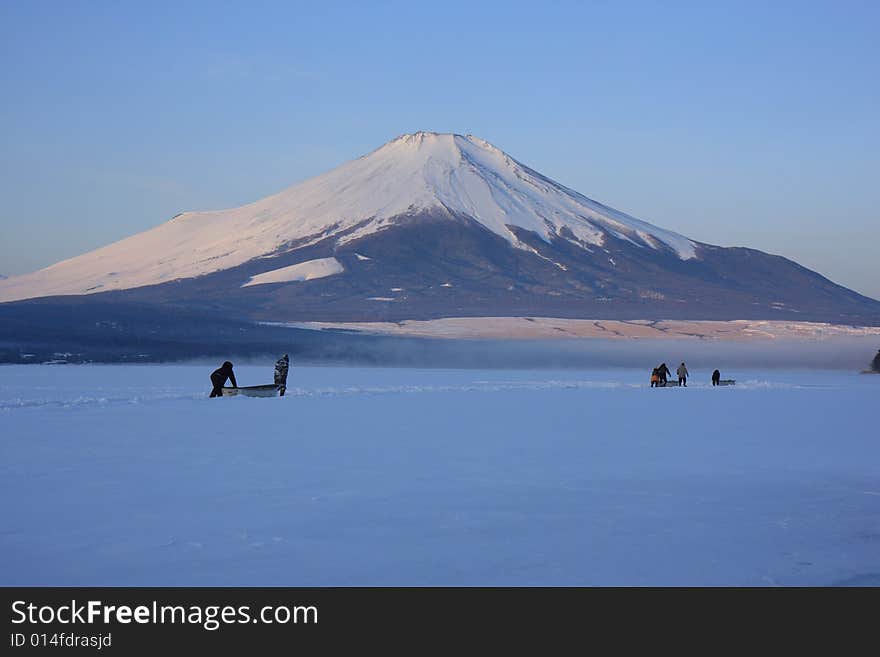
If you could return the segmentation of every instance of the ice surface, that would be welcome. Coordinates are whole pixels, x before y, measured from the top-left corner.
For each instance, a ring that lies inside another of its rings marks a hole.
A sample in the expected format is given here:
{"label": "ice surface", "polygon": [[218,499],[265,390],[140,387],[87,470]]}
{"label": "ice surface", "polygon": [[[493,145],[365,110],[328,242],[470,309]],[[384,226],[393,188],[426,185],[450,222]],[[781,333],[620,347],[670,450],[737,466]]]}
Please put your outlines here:
{"label": "ice surface", "polygon": [[[643,371],[478,371],[292,367],[285,399],[207,398],[212,363],[196,366],[8,366],[0,368],[0,514],[0,585],[535,585],[791,585],[880,584],[880,444],[875,427],[880,378],[839,372],[721,371],[737,381],[736,387],[712,389],[708,371],[692,371],[688,389],[650,390]],[[269,383],[273,364],[235,367],[240,385]]]}

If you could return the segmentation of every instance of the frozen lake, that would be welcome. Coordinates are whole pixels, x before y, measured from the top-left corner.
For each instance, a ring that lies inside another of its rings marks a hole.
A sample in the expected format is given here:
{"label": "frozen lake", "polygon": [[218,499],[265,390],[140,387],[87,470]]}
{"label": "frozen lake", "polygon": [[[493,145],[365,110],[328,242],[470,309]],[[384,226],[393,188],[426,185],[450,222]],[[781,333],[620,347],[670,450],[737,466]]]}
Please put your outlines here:
{"label": "frozen lake", "polygon": [[[285,399],[207,398],[213,364],[199,366],[9,366],[0,368],[0,585],[880,585],[880,441],[877,430],[880,377],[827,371],[721,371],[739,382],[736,387],[711,389],[708,371],[695,371],[687,389],[649,390],[644,370],[504,371],[293,367]],[[240,386],[270,382],[270,365],[235,368]]]}

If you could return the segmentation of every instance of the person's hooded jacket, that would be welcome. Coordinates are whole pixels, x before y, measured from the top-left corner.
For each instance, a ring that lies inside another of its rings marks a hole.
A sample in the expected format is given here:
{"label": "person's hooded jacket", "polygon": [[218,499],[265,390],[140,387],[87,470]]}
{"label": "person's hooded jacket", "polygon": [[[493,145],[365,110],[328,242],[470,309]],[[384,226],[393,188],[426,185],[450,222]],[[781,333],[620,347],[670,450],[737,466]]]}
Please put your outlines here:
{"label": "person's hooded jacket", "polygon": [[215,387],[220,388],[224,386],[227,380],[231,380],[232,387],[238,387],[233,370],[233,364],[227,360],[223,365],[211,374],[211,381]]}

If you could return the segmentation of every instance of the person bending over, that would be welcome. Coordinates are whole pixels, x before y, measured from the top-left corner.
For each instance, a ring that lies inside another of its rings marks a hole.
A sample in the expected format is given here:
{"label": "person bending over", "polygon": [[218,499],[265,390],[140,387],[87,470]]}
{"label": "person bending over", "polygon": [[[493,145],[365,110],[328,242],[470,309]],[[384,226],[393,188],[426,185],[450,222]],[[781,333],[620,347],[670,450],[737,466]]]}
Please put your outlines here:
{"label": "person bending over", "polygon": [[210,397],[222,397],[222,390],[228,378],[231,381],[232,387],[238,387],[233,370],[233,364],[227,360],[216,370],[212,373],[210,377],[213,387]]}
{"label": "person bending over", "polygon": [[666,364],[662,362],[658,369],[659,381],[658,385],[661,387],[665,387],[668,381],[668,377],[671,373]]}

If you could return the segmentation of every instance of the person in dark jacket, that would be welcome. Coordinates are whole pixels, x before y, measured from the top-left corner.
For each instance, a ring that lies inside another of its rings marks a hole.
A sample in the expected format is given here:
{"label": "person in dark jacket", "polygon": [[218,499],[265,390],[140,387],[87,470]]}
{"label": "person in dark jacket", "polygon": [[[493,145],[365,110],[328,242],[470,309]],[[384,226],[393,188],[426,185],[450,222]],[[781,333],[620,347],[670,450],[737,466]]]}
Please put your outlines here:
{"label": "person in dark jacket", "polygon": [[286,389],[286,385],[289,367],[289,359],[288,354],[284,354],[275,364],[274,377],[274,382],[276,386],[279,386],[279,396],[284,396]]}
{"label": "person in dark jacket", "polygon": [[880,373],[880,351],[879,349],[877,354],[874,358],[872,362],[872,371]]}
{"label": "person in dark jacket", "polygon": [[210,397],[222,397],[222,389],[228,379],[231,380],[232,387],[238,387],[233,370],[233,364],[227,360],[222,366],[213,372],[210,377],[213,387]]}
{"label": "person in dark jacket", "polygon": [[712,374],[711,380],[712,382],[713,387],[719,385],[720,379],[720,371],[717,369],[715,369]]}
{"label": "person in dark jacket", "polygon": [[661,364],[658,368],[658,373],[660,380],[660,385],[665,387],[667,383],[668,376],[670,376],[671,372],[665,363],[661,363]]}

